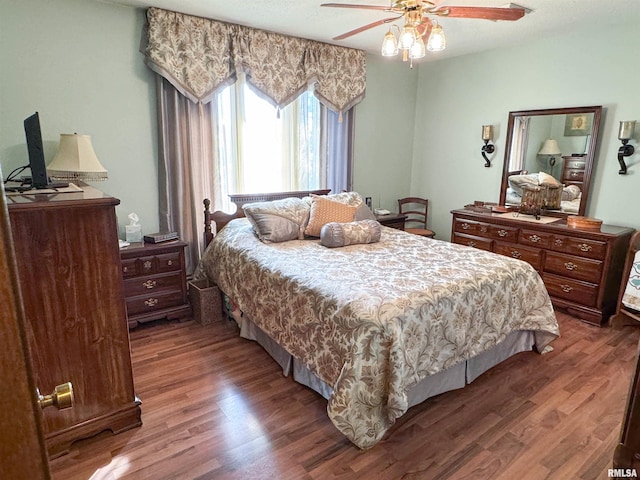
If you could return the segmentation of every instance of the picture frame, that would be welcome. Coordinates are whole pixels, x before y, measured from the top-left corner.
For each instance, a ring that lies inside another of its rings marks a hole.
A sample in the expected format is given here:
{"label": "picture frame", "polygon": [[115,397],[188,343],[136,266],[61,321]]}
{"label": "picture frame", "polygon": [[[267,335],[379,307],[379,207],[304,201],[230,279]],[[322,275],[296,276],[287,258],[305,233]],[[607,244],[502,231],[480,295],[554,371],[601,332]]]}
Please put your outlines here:
{"label": "picture frame", "polygon": [[582,113],[578,114],[566,114],[564,134],[566,136],[585,136],[591,134],[592,119],[592,115],[587,113]]}

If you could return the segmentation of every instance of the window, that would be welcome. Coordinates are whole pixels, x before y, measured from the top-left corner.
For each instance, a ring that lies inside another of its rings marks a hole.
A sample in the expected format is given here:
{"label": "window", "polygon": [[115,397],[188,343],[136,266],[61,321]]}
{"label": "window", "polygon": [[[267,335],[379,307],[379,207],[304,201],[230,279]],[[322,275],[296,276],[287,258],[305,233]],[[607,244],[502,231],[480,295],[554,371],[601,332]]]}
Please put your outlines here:
{"label": "window", "polygon": [[[223,199],[228,199],[228,194],[252,192],[269,192],[316,189],[321,187],[321,107],[316,97],[309,91],[304,92],[295,100],[280,110],[254,92],[242,77],[238,82],[226,88],[215,97],[213,110],[214,140],[215,154]],[[228,200],[221,206],[225,211],[233,210]]]}

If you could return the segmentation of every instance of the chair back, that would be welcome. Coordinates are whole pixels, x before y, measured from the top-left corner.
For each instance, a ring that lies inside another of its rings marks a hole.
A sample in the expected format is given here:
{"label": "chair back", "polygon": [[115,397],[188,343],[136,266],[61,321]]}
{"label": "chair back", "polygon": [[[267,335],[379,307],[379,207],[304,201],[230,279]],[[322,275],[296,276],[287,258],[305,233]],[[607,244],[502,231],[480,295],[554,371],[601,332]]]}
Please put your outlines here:
{"label": "chair back", "polygon": [[428,212],[428,199],[416,197],[405,197],[407,198],[398,199],[398,203],[399,213],[407,216],[405,223],[406,228],[419,228],[426,229]]}

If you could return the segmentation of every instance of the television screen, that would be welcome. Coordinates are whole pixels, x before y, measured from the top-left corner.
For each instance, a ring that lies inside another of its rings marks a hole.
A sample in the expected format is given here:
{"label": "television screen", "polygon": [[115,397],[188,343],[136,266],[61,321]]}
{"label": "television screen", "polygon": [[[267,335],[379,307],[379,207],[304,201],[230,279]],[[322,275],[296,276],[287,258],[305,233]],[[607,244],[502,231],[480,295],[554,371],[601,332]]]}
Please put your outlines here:
{"label": "television screen", "polygon": [[36,188],[46,188],[48,185],[48,180],[44,156],[42,139],[38,112],[24,120],[24,126],[26,137],[28,152],[30,171],[31,169],[32,186]]}

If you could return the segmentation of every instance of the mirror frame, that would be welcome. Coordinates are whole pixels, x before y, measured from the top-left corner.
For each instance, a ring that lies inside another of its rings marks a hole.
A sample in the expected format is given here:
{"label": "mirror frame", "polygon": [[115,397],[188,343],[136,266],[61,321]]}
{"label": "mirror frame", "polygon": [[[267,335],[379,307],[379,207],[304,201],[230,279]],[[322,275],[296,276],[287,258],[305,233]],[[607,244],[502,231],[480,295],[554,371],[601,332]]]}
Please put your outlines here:
{"label": "mirror frame", "polygon": [[[593,113],[592,129],[591,134],[588,152],[585,158],[585,168],[583,182],[583,190],[579,210],[577,215],[584,216],[590,191],[590,183],[595,157],[602,114],[602,106],[586,106],[584,107],[575,107],[531,110],[515,111],[509,112],[502,180],[499,204],[504,206],[505,204],[509,173],[510,156],[513,140],[513,130],[516,117],[525,116],[563,115],[570,114]],[[560,216],[565,217],[572,214],[555,210],[545,211],[545,215],[552,216]]]}

